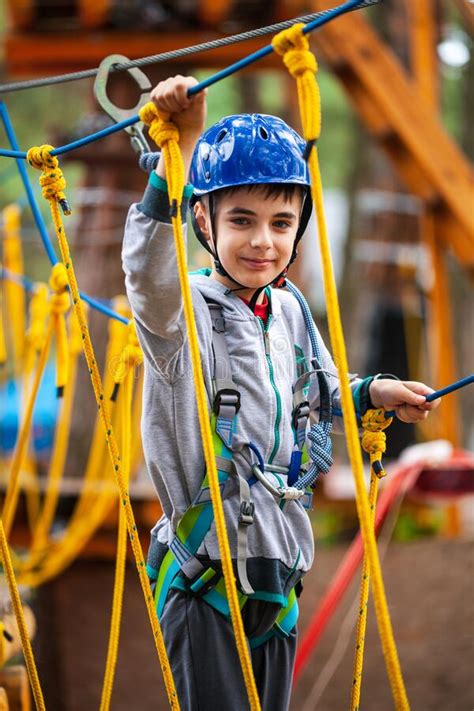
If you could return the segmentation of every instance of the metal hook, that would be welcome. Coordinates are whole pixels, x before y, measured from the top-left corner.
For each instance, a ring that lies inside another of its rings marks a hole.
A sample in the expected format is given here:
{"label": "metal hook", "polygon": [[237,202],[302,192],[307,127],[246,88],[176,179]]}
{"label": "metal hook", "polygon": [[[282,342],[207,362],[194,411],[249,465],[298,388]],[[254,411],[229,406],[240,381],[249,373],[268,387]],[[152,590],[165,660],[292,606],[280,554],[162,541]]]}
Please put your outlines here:
{"label": "metal hook", "polygon": [[[94,84],[94,93],[97,100],[101,107],[114,121],[118,122],[132,117],[137,114],[139,110],[148,100],[148,96],[152,86],[146,74],[136,67],[129,68],[126,70],[129,74],[136,82],[140,90],[141,97],[136,106],[130,109],[122,109],[114,104],[107,94],[107,84],[110,72],[115,66],[127,63],[130,61],[126,56],[118,54],[113,54],[106,57],[100,64]],[[124,129],[129,134],[132,147],[138,154],[151,151],[143,132],[144,125],[141,121]]]}

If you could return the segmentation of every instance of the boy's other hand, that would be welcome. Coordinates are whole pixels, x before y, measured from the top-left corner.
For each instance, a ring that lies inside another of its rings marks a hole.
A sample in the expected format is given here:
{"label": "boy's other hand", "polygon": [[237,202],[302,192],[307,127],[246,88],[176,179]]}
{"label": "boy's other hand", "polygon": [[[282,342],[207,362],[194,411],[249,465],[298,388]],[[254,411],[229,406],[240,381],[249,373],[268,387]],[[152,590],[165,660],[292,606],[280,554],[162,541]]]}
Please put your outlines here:
{"label": "boy's other hand", "polygon": [[177,75],[161,82],[153,89],[150,95],[150,99],[160,111],[176,125],[180,132],[180,144],[189,145],[195,143],[204,128],[207,110],[206,103],[206,89],[191,97],[187,96],[187,90],[199,83],[194,77],[185,77]]}
{"label": "boy's other hand", "polygon": [[415,423],[423,420],[427,418],[429,411],[435,409],[441,403],[439,398],[431,402],[427,402],[425,398],[434,391],[423,383],[412,381],[400,381],[388,379],[377,379],[372,381],[369,387],[369,394],[374,407],[378,408],[382,407],[388,411],[394,410],[398,419],[406,423]]}

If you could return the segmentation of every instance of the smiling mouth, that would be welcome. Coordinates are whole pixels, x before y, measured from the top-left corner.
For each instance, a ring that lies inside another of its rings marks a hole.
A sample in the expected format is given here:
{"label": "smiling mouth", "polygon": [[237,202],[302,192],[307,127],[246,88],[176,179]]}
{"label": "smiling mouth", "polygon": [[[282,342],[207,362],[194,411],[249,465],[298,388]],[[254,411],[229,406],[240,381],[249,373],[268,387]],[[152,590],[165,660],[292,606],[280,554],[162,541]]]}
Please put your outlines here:
{"label": "smiling mouth", "polygon": [[273,260],[261,260],[246,258],[242,258],[243,261],[249,266],[253,268],[260,269],[262,269],[272,264],[273,264]]}

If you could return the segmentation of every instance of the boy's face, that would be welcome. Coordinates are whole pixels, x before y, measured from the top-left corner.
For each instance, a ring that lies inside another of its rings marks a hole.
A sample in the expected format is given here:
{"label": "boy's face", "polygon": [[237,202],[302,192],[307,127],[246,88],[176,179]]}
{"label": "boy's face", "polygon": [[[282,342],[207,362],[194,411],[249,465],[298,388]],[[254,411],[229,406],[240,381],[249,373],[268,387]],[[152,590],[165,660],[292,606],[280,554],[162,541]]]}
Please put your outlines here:
{"label": "boy's face", "polygon": [[[244,186],[231,194],[220,197],[217,203],[214,224],[217,240],[219,258],[224,268],[235,280],[249,288],[249,298],[255,289],[269,284],[284,270],[290,260],[299,223],[302,204],[302,193],[298,190],[288,199],[283,193],[266,197],[264,189],[250,191]],[[210,240],[209,216],[201,205],[196,215],[202,231]],[[218,274],[213,269],[213,277],[231,288],[235,288],[235,284],[227,278]],[[239,293],[246,299],[246,289]]]}

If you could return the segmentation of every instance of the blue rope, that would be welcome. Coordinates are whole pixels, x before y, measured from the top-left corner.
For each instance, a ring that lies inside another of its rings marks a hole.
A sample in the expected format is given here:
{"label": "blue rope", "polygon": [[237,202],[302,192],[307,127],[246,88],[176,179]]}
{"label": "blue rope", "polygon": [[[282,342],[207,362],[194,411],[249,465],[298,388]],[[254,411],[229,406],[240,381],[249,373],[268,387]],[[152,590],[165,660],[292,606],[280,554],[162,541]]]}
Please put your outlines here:
{"label": "blue rope", "polygon": [[[16,160],[18,168],[36,224],[49,259],[53,267],[58,261],[55,252],[47,231],[46,225],[38,206],[27,172],[25,164],[19,159]],[[129,320],[115,312],[105,303],[80,292],[81,298],[91,306],[109,317],[114,318],[127,325]],[[0,102],[0,116],[2,120],[8,140],[15,149],[18,146],[16,136],[8,112],[7,108],[4,102]]]}
{"label": "blue rope", "polygon": [[[270,44],[209,77],[188,90],[188,96],[193,96],[208,87],[270,54],[274,51],[272,45]],[[52,151],[52,155],[61,155],[130,126],[140,121],[138,114],[100,131],[67,144]],[[302,32],[306,34],[320,27],[339,16],[365,4],[364,0],[351,0],[338,7],[328,10],[326,14],[305,25]],[[0,157],[10,157],[20,159],[26,159],[26,152],[17,150],[0,149]]]}
{"label": "blue rope", "polygon": [[302,311],[306,326],[310,339],[312,348],[313,356],[322,368],[322,357],[318,339],[318,335],[310,309],[304,296],[294,284],[290,281],[286,279],[286,285],[289,291],[294,295],[298,302]]}
{"label": "blue rope", "polygon": [[[332,444],[330,436],[332,428],[332,421],[322,421],[312,424],[307,438],[312,442],[309,453],[312,462],[307,472],[294,483],[295,488],[302,489],[313,486],[321,473],[327,473],[333,464],[332,451]],[[304,296],[292,282],[286,279],[286,286],[297,300],[300,306],[311,343],[313,358],[318,363],[318,367],[322,367],[322,357],[319,345],[318,333],[308,304]]]}

